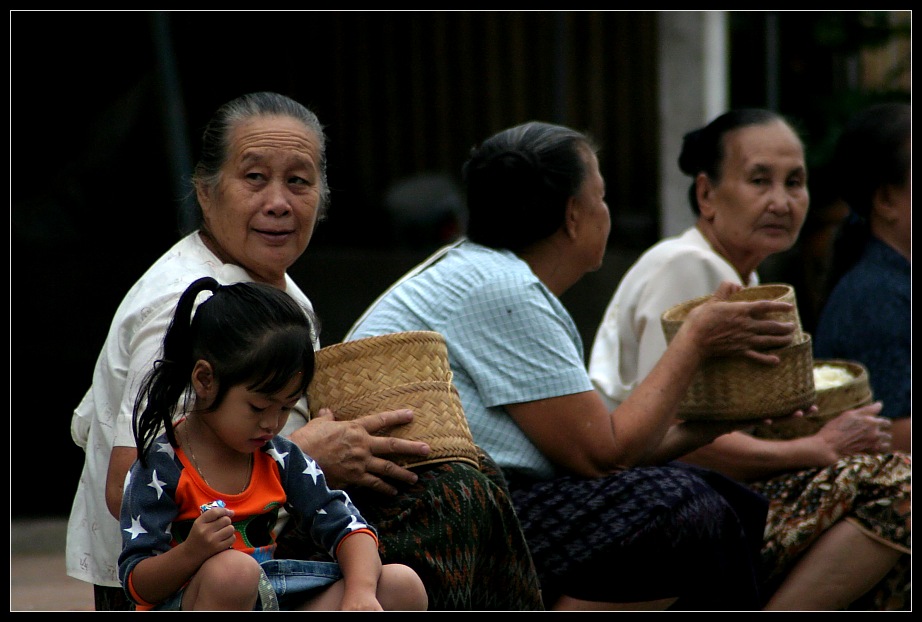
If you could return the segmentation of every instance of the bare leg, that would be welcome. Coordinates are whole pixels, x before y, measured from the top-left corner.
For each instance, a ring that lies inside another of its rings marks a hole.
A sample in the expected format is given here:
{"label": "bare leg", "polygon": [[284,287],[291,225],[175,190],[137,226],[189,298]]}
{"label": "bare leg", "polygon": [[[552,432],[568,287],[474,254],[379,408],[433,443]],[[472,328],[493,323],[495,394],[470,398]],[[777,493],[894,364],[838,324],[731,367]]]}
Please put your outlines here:
{"label": "bare leg", "polygon": [[419,576],[410,567],[400,564],[385,564],[382,568],[381,577],[378,584],[376,596],[383,609],[387,611],[425,611],[428,607],[428,597],[424,586]]}
{"label": "bare leg", "polygon": [[258,584],[260,576],[260,566],[252,556],[238,551],[230,550],[209,558],[192,578],[183,595],[182,606],[183,610],[217,610],[252,611],[258,598]]}
{"label": "bare leg", "polygon": [[[407,566],[399,564],[385,564],[382,569],[376,592],[376,597],[384,611],[399,611],[426,610],[428,605],[428,597],[423,584],[418,575]],[[319,594],[304,603],[300,609],[318,611],[337,611],[341,609],[344,590],[344,580],[340,579]]]}
{"label": "bare leg", "polygon": [[581,600],[565,595],[559,598],[551,609],[556,611],[664,611],[676,601],[677,597],[666,598],[657,600],[627,603],[616,603]]}
{"label": "bare leg", "polygon": [[880,581],[896,563],[902,553],[870,538],[852,524],[842,520],[826,531],[804,554],[766,605],[765,610],[786,611],[800,610],[811,611],[823,611],[842,610]]}
{"label": "bare leg", "polygon": [[321,592],[306,601],[298,608],[299,610],[320,611],[337,611],[341,610],[342,599],[344,592],[344,579],[339,579]]}

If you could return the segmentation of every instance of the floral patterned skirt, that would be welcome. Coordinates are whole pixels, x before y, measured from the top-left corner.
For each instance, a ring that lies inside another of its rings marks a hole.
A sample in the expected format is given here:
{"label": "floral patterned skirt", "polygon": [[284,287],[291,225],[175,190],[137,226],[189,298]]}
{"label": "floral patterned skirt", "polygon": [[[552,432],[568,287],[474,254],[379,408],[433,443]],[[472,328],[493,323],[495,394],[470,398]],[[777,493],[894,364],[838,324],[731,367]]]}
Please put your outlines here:
{"label": "floral patterned skirt", "polygon": [[851,605],[850,609],[871,610],[909,610],[911,602],[911,455],[903,453],[872,454],[858,454],[844,458],[831,466],[790,473],[750,485],[770,500],[763,555],[770,581],[776,586],[808,547],[830,527],[843,518],[850,521],[871,537],[905,553],[886,577],[866,595]]}

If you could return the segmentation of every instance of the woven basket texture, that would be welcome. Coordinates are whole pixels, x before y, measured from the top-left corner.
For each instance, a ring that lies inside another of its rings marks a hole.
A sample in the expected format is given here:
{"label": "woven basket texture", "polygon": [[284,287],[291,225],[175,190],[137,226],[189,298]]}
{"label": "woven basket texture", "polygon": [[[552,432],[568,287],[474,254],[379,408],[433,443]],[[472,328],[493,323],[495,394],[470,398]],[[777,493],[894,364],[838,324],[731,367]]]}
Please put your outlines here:
{"label": "woven basket texture", "polygon": [[799,409],[808,409],[815,401],[815,391],[813,375],[812,340],[805,332],[803,341],[784,348],[772,350],[781,360],[776,367],[759,363],[741,355],[713,358],[704,362],[697,372],[685,397],[679,407],[678,417],[685,420],[746,420],[785,416]]}
{"label": "woven basket texture", "polygon": [[316,415],[321,408],[330,408],[338,419],[351,420],[371,413],[409,408],[414,411],[414,421],[385,431],[381,434],[430,444],[431,453],[417,459],[397,456],[394,461],[403,466],[418,466],[448,461],[463,461],[479,468],[478,454],[456,389],[453,385],[446,344],[442,334],[429,331],[409,331],[349,341],[322,348],[316,354],[316,371],[308,390],[308,399],[311,415]]}
{"label": "woven basket texture", "polygon": [[787,440],[815,434],[825,424],[845,411],[869,404],[873,399],[867,368],[855,361],[836,359],[817,359],[813,362],[815,367],[826,365],[844,368],[853,378],[843,385],[816,390],[817,413],[799,418],[786,418],[775,421],[772,425],[758,424],[752,433],[756,436],[768,439]]}
{"label": "woven basket texture", "polygon": [[[741,289],[727,297],[731,301],[750,301],[766,300],[788,302],[795,306],[791,312],[768,313],[765,318],[794,323],[795,328],[794,343],[800,343],[803,339],[802,326],[797,309],[795,291],[791,285],[783,283],[769,283]],[[672,307],[664,312],[661,317],[661,322],[667,343],[671,341],[688,315],[693,309],[711,298],[711,294],[688,300]]]}
{"label": "woven basket texture", "polygon": [[[809,335],[803,332],[796,304],[794,288],[786,283],[769,283],[742,289],[730,295],[727,300],[744,302],[767,300],[787,302],[793,305],[792,311],[767,314],[768,318],[793,323],[795,327],[793,343],[788,347],[771,350],[781,359],[778,366],[764,365],[741,355],[709,359],[702,364],[678,410],[678,417],[687,420],[748,420],[790,415],[793,411],[809,408],[815,398],[813,374],[812,342]],[[711,298],[707,295],[685,301],[666,310],[661,316],[661,323],[667,342],[670,343],[691,311]]]}

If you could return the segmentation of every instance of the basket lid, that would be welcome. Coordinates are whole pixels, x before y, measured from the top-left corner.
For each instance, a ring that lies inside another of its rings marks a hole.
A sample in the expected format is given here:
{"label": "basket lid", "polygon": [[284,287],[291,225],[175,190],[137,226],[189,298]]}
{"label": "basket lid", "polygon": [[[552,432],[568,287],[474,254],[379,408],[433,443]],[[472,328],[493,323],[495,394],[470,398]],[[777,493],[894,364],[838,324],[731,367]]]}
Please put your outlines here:
{"label": "basket lid", "polygon": [[823,387],[817,384],[815,401],[817,411],[798,418],[782,418],[769,424],[759,423],[751,433],[755,436],[768,439],[787,440],[815,434],[829,421],[837,417],[845,411],[866,405],[874,401],[866,368],[860,362],[841,359],[814,359],[814,374],[823,367],[831,367],[840,368],[848,372],[849,379],[835,386]]}
{"label": "basket lid", "polygon": [[308,403],[312,417],[322,408],[330,408],[338,419],[351,420],[371,413],[410,408],[415,412],[413,421],[387,431],[382,434],[428,443],[431,449],[429,456],[422,458],[399,457],[394,461],[404,466],[415,466],[453,460],[466,461],[479,469],[479,457],[456,389],[453,385],[446,343],[441,333],[430,331],[405,331],[343,342],[320,349],[316,354],[315,374],[308,389]]}
{"label": "basket lid", "polygon": [[[766,317],[780,321],[793,323],[795,327],[794,343],[800,343],[804,340],[801,322],[797,308],[795,290],[790,284],[782,283],[768,283],[759,285],[743,288],[729,295],[727,300],[733,302],[751,302],[761,300],[788,302],[794,306],[791,312],[770,313]],[[713,295],[706,295],[684,301],[669,308],[661,314],[661,323],[667,343],[671,342],[690,312],[698,306],[711,299]]]}

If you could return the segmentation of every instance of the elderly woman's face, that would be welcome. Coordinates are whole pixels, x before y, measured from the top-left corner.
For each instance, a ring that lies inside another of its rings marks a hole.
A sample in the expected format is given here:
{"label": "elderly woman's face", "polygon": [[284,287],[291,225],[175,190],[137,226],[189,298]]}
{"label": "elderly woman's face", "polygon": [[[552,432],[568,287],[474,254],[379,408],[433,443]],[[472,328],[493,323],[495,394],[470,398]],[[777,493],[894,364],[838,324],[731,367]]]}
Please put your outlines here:
{"label": "elderly woman's face", "polygon": [[806,216],[809,200],[804,152],[800,140],[787,124],[779,122],[745,127],[729,132],[724,139],[725,154],[720,180],[716,183],[699,174],[698,198],[704,227],[710,229],[709,239],[743,274],[754,270],[768,256],[788,249],[795,243]]}
{"label": "elderly woman's face", "polygon": [[254,117],[240,124],[231,132],[228,159],[222,168],[218,186],[214,189],[198,188],[206,228],[219,248],[218,254],[224,261],[234,263],[246,269],[254,279],[283,287],[285,272],[304,252],[310,240],[316,223],[321,195],[321,176],[319,168],[320,144],[317,136],[296,119],[284,116]]}
{"label": "elderly woman's face", "polygon": [[609,208],[605,200],[606,188],[605,181],[600,172],[597,156],[588,149],[582,148],[581,154],[586,165],[587,173],[579,190],[575,197],[577,204],[581,206],[585,218],[580,221],[586,224],[581,229],[581,235],[584,242],[585,264],[588,271],[594,271],[599,269],[603,262],[611,227],[611,221]]}

